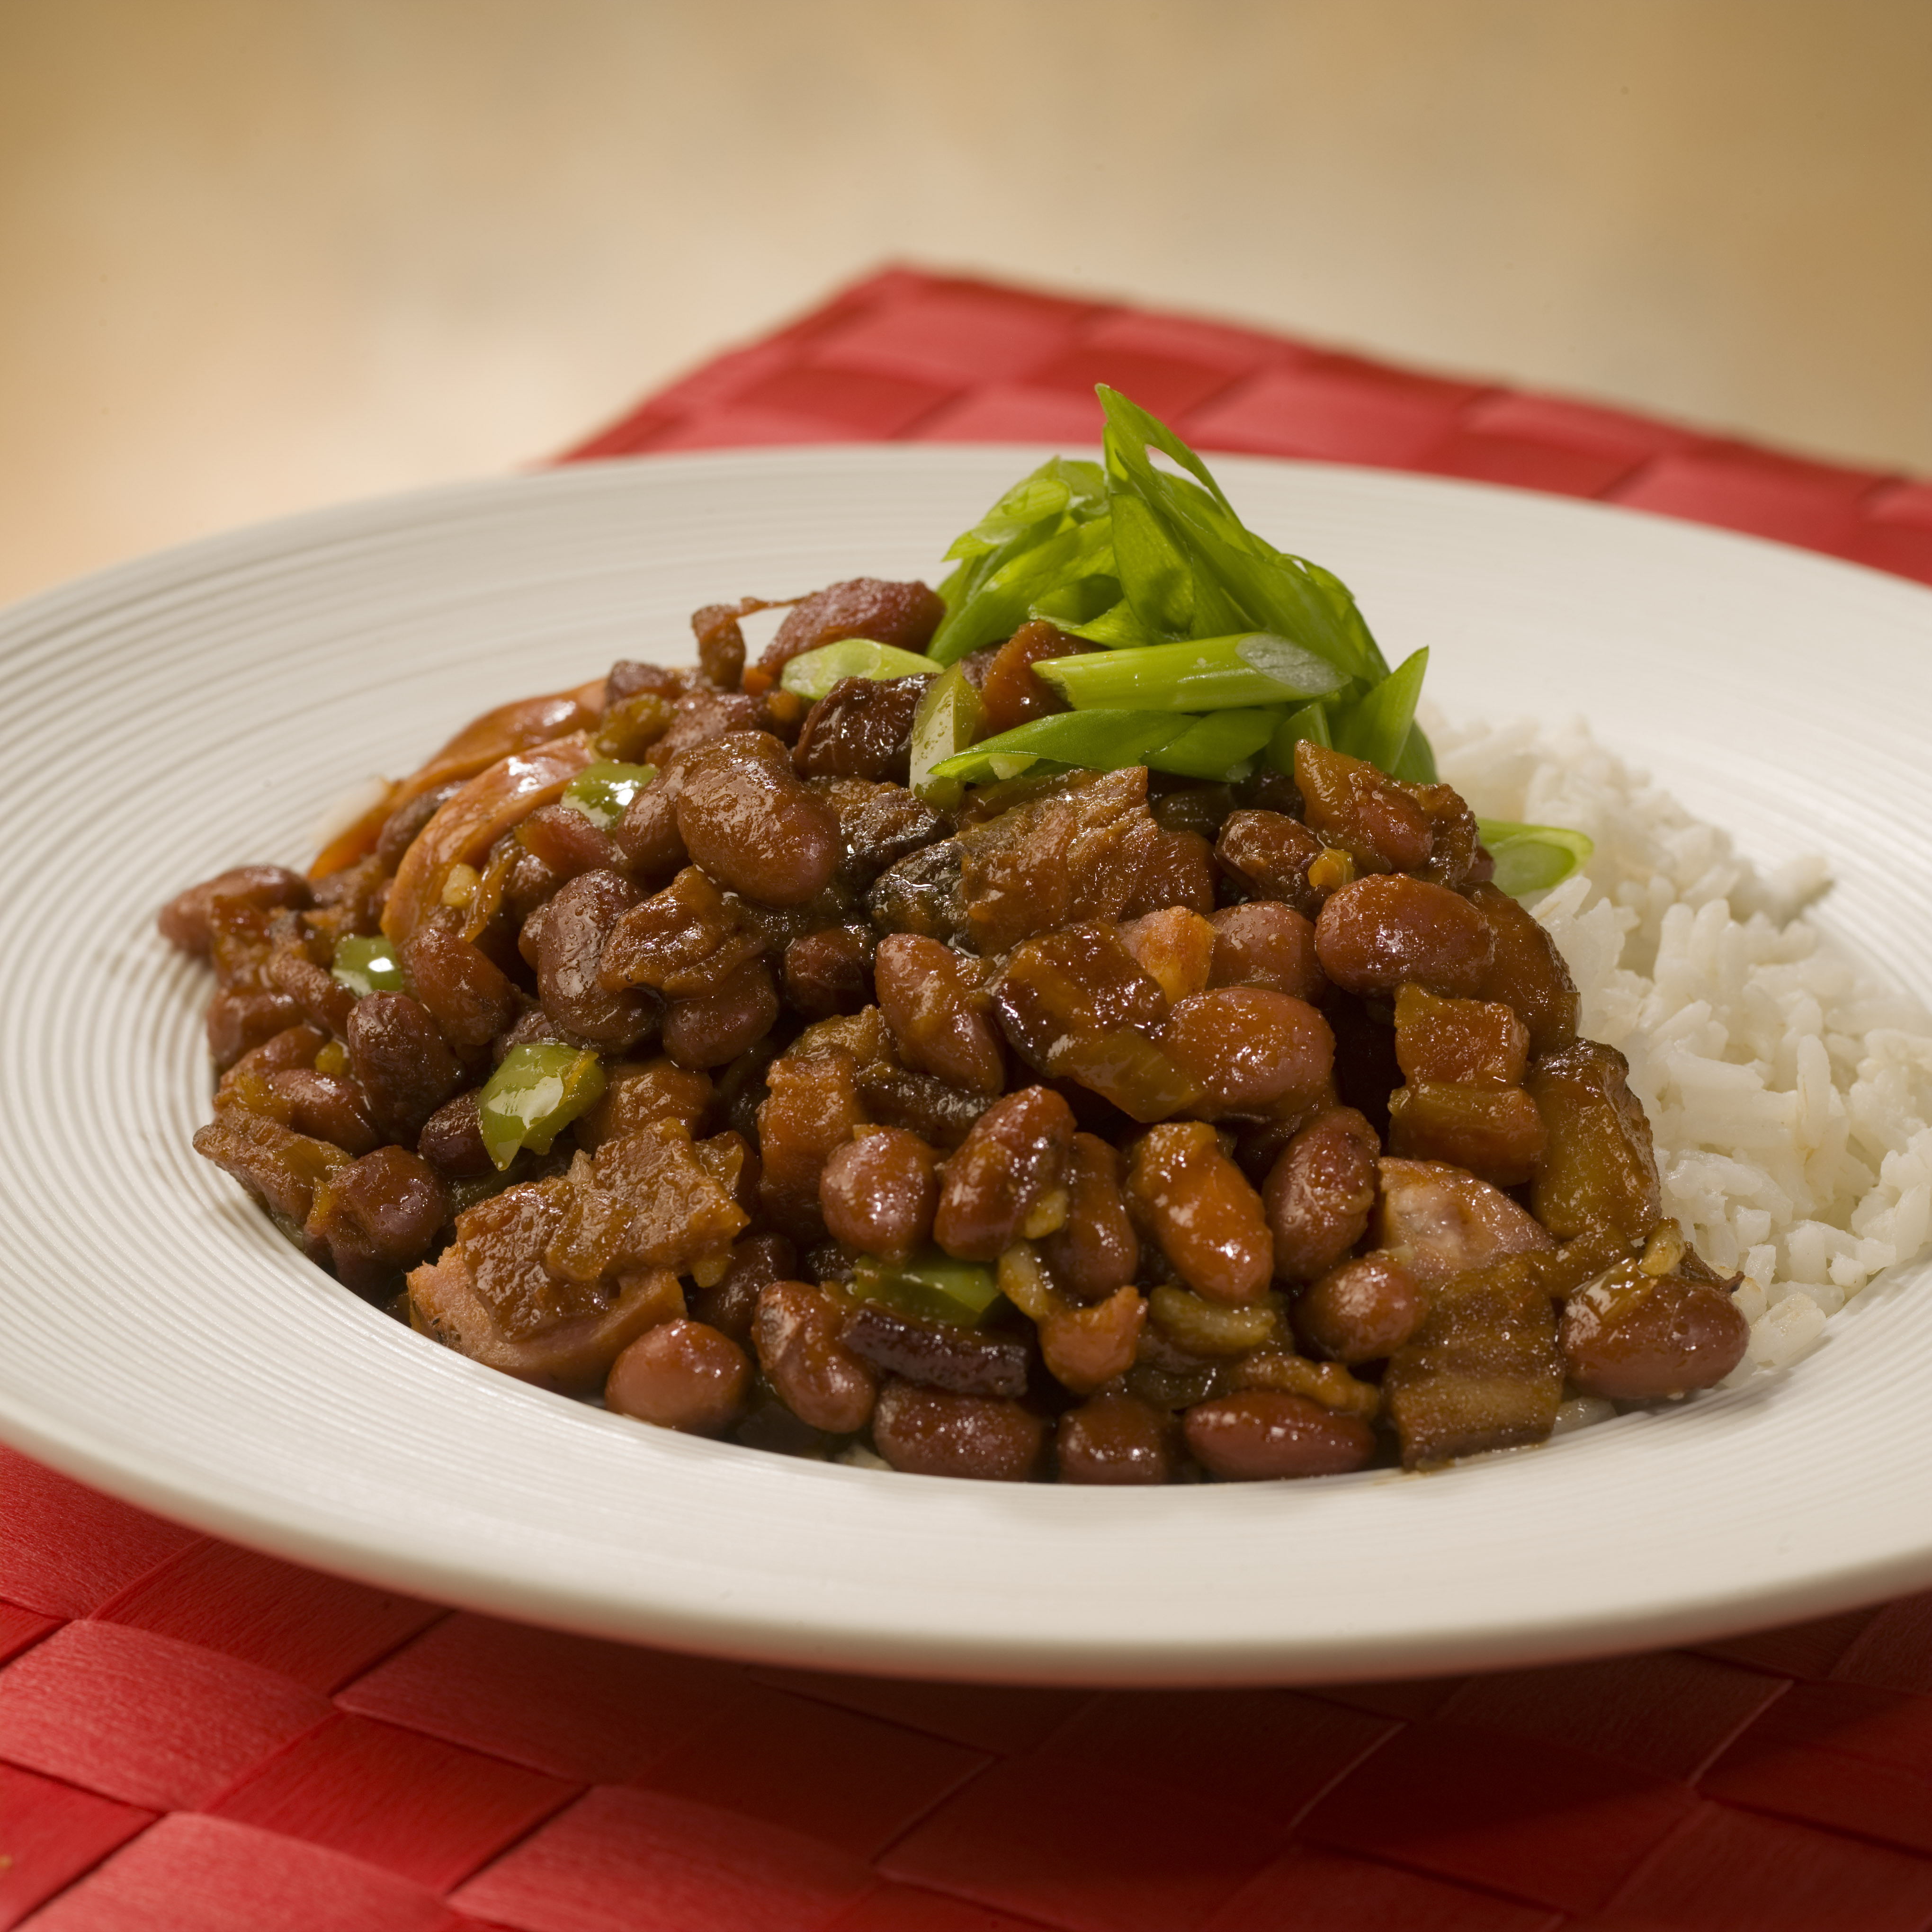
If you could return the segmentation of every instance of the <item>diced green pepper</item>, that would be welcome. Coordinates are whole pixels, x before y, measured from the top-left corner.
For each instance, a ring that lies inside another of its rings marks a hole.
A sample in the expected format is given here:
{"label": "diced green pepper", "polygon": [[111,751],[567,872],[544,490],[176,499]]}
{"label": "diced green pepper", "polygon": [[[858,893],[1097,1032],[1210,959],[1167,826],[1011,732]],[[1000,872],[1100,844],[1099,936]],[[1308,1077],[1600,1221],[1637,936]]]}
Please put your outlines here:
{"label": "diced green pepper", "polygon": [[994,1270],[988,1266],[957,1260],[932,1247],[898,1267],[871,1256],[861,1257],[855,1266],[852,1288],[863,1299],[879,1301],[905,1314],[967,1326],[976,1326],[1000,1294]]}
{"label": "diced green pepper", "polygon": [[918,796],[941,808],[958,803],[964,787],[958,781],[934,776],[936,766],[971,747],[983,719],[983,706],[962,668],[954,664],[928,688],[916,710],[910,736],[910,787]]}
{"label": "diced green pepper", "polygon": [[377,992],[404,991],[405,980],[400,962],[393,943],[381,935],[366,936],[350,934],[338,938],[332,956],[332,976],[359,997]]}
{"label": "diced green pepper", "polygon": [[632,800],[656,776],[654,766],[602,760],[585,767],[566,788],[560,801],[579,812],[601,830],[609,830],[620,820]]}
{"label": "diced green pepper", "polygon": [[500,1171],[506,1168],[524,1147],[540,1155],[548,1152],[557,1133],[596,1103],[604,1091],[605,1079],[600,1059],[595,1052],[558,1044],[526,1044],[512,1048],[479,1094],[478,1111],[482,1138],[492,1162]]}
{"label": "diced green pepper", "polygon": [[940,668],[926,656],[868,639],[854,638],[839,640],[797,655],[786,663],[781,677],[782,688],[814,701],[825,698],[842,680],[854,677],[881,681],[938,671]]}
{"label": "diced green pepper", "polygon": [[1594,842],[1582,832],[1564,828],[1478,818],[1480,840],[1495,861],[1494,884],[1515,898],[1555,886],[1575,872],[1594,853]]}

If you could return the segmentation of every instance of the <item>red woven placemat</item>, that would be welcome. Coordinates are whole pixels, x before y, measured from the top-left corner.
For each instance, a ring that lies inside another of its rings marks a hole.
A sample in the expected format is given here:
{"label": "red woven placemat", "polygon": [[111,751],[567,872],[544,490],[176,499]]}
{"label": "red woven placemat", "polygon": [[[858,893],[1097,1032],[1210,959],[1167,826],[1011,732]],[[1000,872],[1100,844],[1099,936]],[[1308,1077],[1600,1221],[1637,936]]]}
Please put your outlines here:
{"label": "red woven placemat", "polygon": [[[1030,1925],[1078,1932],[1550,1932],[1550,1929],[1913,1932],[1932,1925],[1932,1594],[1698,1650],[1464,1679],[1288,1691],[1096,1694],[866,1680],[722,1665],[455,1613],[301,1569],[175,1528],[0,1450],[0,1922],[68,1932],[1012,1932]],[[1096,440],[1095,380],[1118,382],[1204,447],[1376,463],[1606,498],[1796,542],[1932,581],[1932,487],[1790,458],[1628,414],[1400,369],[1195,320],[895,270],[673,386],[573,455],[832,439]]]}

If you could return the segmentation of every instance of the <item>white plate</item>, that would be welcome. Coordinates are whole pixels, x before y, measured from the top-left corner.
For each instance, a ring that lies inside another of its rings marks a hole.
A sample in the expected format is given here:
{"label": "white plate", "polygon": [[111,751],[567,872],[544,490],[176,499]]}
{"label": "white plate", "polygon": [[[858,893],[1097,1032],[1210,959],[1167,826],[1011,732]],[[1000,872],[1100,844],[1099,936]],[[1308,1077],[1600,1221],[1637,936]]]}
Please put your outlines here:
{"label": "white plate", "polygon": [[[0,893],[8,916],[0,1108],[0,1432],[29,1453],[165,1514],[287,1557],[458,1603],[598,1633],[802,1665],[1060,1682],[1294,1681],[1482,1667],[1688,1640],[1817,1613],[1932,1582],[1932,1310],[1916,1277],[1878,1283],[1836,1320],[1826,1346],[1788,1375],[1439,1474],[1131,1492],[950,1483],[802,1463],[650,1430],[526,1388],[413,1337],[299,1258],[189,1142],[207,1106],[200,1017],[206,981],[154,936],[154,909],[182,886],[244,859],[304,862],[317,815],[358,778],[406,768],[471,713],[514,695],[580,681],[620,655],[684,655],[692,607],[750,591],[787,594],[845,575],[930,573],[938,552],[1036,452],[907,447],[719,454],[574,470],[299,518],[120,568],[26,602],[0,619],[0,752],[10,789]],[[1604,740],[1640,760],[1766,862],[1822,845],[1838,871],[1828,917],[1921,994],[1932,994],[1924,724],[1932,715],[1932,594],[1794,550],[1582,504],[1386,474],[1224,459],[1216,466],[1251,522],[1349,580],[1392,655],[1434,645],[1433,698],[1454,715],[1586,712]]]}

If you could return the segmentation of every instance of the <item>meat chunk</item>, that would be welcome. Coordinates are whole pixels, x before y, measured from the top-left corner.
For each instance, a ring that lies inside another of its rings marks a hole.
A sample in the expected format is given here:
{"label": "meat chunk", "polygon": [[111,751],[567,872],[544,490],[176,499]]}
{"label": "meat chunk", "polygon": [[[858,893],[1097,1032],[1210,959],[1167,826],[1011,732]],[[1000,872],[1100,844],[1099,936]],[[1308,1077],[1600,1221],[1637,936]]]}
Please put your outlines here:
{"label": "meat chunk", "polygon": [[745,676],[745,688],[754,694],[770,688],[793,656],[847,638],[863,638],[916,652],[923,650],[946,614],[944,602],[924,583],[893,581],[862,578],[836,583],[805,598],[790,611],[753,670]]}

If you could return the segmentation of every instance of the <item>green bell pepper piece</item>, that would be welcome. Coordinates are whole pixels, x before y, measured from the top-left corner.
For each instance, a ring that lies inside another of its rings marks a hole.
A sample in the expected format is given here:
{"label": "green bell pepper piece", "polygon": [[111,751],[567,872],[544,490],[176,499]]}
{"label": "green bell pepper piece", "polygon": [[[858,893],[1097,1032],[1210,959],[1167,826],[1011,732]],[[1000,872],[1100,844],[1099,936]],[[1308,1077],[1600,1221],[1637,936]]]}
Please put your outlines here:
{"label": "green bell pepper piece", "polygon": [[994,1270],[991,1267],[958,1260],[932,1247],[898,1267],[872,1256],[861,1257],[855,1266],[852,1288],[863,1300],[876,1300],[906,1314],[970,1327],[977,1325],[999,1294]]}
{"label": "green bell pepper piece", "polygon": [[519,1150],[526,1147],[538,1154],[548,1154],[557,1133],[596,1103],[604,1091],[605,1078],[597,1054],[560,1044],[527,1044],[512,1048],[482,1090],[478,1102],[479,1125],[484,1147],[498,1170],[507,1169]]}
{"label": "green bell pepper piece", "polygon": [[852,676],[883,682],[912,675],[936,673],[941,668],[922,655],[865,638],[842,640],[802,653],[787,662],[780,679],[782,688],[814,701],[825,698],[838,682]]}
{"label": "green bell pepper piece", "polygon": [[386,937],[350,935],[338,939],[332,957],[332,976],[360,998],[375,992],[403,991],[406,982],[397,949]]}
{"label": "green bell pepper piece", "polygon": [[601,830],[608,831],[619,822],[634,796],[655,778],[655,766],[602,760],[585,767],[566,788],[560,801],[579,812]]}

